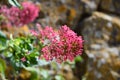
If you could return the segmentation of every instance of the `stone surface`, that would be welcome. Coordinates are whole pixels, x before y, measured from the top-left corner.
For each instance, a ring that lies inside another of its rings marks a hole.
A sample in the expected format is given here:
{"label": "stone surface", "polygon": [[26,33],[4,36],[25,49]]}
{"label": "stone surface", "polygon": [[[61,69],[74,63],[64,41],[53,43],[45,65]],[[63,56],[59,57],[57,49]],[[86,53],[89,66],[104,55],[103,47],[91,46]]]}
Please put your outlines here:
{"label": "stone surface", "polygon": [[98,6],[100,2],[100,0],[81,0],[82,5],[83,3],[84,11],[82,12],[90,14],[98,9]]}
{"label": "stone surface", "polygon": [[49,26],[47,25],[54,27],[59,27],[59,26],[67,24],[67,25],[73,27],[71,26],[76,26],[81,14],[83,13],[83,7],[80,1],[78,0],[73,0],[75,1],[69,0],[58,0],[60,1],[54,0],[49,1],[47,0],[41,0],[37,2],[41,2],[39,3],[38,3],[41,9],[40,15],[41,15],[39,18],[38,22],[41,23],[42,26]]}
{"label": "stone surface", "polygon": [[119,12],[120,8],[120,0],[101,0],[101,7],[100,5],[101,9],[102,9],[106,11],[107,12],[112,12],[116,14],[120,15],[120,10]]}
{"label": "stone surface", "polygon": [[[76,32],[79,34],[82,33],[84,36],[85,42],[86,44],[97,43],[96,40],[100,40],[98,41],[102,40],[112,45],[116,45],[118,44],[119,46],[120,40],[120,35],[119,37],[120,33],[120,19],[116,17],[113,17],[109,15],[99,12],[94,12],[91,17],[88,18],[83,21],[80,26],[76,28]],[[82,29],[82,30],[80,33],[80,29]],[[88,44],[87,46],[89,46]]]}
{"label": "stone surface", "polygon": [[85,54],[86,52],[89,58],[88,61],[87,74],[85,75],[87,79],[88,80],[118,80],[116,79],[120,78],[118,71],[120,71],[120,64],[119,66],[120,60],[120,38],[119,40],[120,34],[120,19],[117,17],[112,16],[104,13],[98,12],[93,12],[92,16],[91,16],[80,23],[80,26],[76,28],[76,32],[83,35],[85,42]]}

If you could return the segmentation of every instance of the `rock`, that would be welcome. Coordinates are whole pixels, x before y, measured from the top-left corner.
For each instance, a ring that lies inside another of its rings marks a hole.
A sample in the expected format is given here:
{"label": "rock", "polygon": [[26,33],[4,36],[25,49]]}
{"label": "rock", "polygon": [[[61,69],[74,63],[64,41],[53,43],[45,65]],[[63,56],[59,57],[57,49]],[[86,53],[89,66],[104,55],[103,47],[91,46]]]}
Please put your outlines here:
{"label": "rock", "polygon": [[[120,70],[120,64],[119,66],[120,60],[120,58],[118,54],[115,54],[114,53],[113,51],[113,53],[112,55],[110,54],[112,52],[108,52],[110,51],[106,48],[108,47],[105,48],[105,47],[100,50],[97,50],[97,51],[93,49],[86,52],[89,56],[87,57],[89,57],[88,62],[87,73],[86,78],[87,76],[87,80],[115,80],[120,77],[117,75],[119,75],[118,71]],[[110,49],[114,49],[115,51],[115,48],[118,52],[118,48],[112,47],[114,48],[108,48]],[[113,72],[117,74],[115,74],[111,73],[111,71],[115,71]],[[95,57],[92,57],[92,60],[91,58],[90,54],[91,55]],[[114,54],[114,56],[111,56],[113,55]]]}
{"label": "rock", "polygon": [[83,5],[81,5],[82,3],[78,0],[73,0],[75,1],[69,0],[60,0],[58,1],[54,0],[50,1],[46,0],[41,0],[37,1],[41,3],[38,3],[40,7],[42,14],[43,16],[44,14],[44,17],[40,16],[39,18],[38,16],[38,21],[36,22],[41,23],[41,25],[45,27],[46,26],[59,27],[59,26],[67,24],[68,26],[72,27],[76,26],[78,21],[80,17],[83,12]]}
{"label": "rock", "polygon": [[86,76],[87,80],[115,80],[120,76],[116,75],[120,73],[117,72],[120,70],[120,66],[118,65],[120,61],[120,50],[119,46],[120,41],[118,37],[119,37],[120,33],[120,19],[116,17],[108,15],[104,13],[98,12],[93,12],[91,16],[80,23],[80,26],[76,28],[76,32],[79,34],[82,34],[84,38],[85,53],[88,55],[87,74]]}
{"label": "rock", "polygon": [[120,35],[119,37],[120,33],[120,19],[116,17],[111,16],[100,12],[94,12],[91,17],[90,17],[86,19],[82,22],[81,22],[80,26],[76,28],[76,32],[79,34],[83,34],[85,41],[86,45],[87,43],[87,48],[90,44],[95,43],[97,43],[94,41],[98,40],[102,40],[108,43],[110,44],[108,45],[116,45],[120,43]]}
{"label": "rock", "polygon": [[0,6],[3,5],[9,5],[9,4],[7,0],[0,0]]}
{"label": "rock", "polygon": [[96,50],[100,50],[101,49],[101,45],[97,44],[94,44],[90,45],[92,49]]}
{"label": "rock", "polygon": [[69,26],[74,29],[74,27],[76,27],[79,21],[80,20],[84,18],[85,15],[85,18],[87,14],[89,16],[90,14],[98,9],[98,6],[100,2],[100,0],[73,0],[75,1],[69,0],[58,0],[60,1],[52,0],[51,1],[45,0],[39,0],[37,1],[40,7],[41,11],[41,13],[39,14],[42,14],[38,17],[38,21],[37,22],[41,23],[42,26],[46,26],[47,25],[52,26],[54,27],[63,25],[67,24]]}
{"label": "rock", "polygon": [[120,1],[118,0],[101,0],[101,9],[102,9],[107,12],[110,12],[120,15],[120,10],[119,12],[120,6]]}
{"label": "rock", "polygon": [[98,6],[100,2],[100,0],[81,0],[81,3],[85,4],[83,5],[84,9],[84,13],[86,13],[90,14],[98,9]]}
{"label": "rock", "polygon": [[64,65],[63,67],[62,65],[61,71],[58,73],[61,75],[66,79],[64,80],[76,80],[74,76],[71,68],[70,65]]}

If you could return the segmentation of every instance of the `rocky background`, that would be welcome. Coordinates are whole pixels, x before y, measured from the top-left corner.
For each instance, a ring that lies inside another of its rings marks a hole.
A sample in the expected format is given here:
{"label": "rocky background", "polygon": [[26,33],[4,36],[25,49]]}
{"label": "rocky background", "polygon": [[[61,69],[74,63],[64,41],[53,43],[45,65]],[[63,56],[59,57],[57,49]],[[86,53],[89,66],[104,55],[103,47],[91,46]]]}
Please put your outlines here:
{"label": "rocky background", "polygon": [[[31,0],[39,6],[41,11],[40,10],[39,16],[35,22],[40,23],[42,27],[43,26],[51,26],[55,28],[59,28],[59,26],[67,24],[65,25],[67,25],[72,29],[79,35],[82,35],[84,39],[84,52],[82,56],[83,57],[83,61],[81,62],[76,62],[75,65],[76,69],[72,70],[69,65],[64,66],[61,71],[60,73],[62,73],[66,78],[66,80],[113,80],[120,80],[120,0]],[[74,77],[75,75],[76,79],[72,77]],[[24,0],[20,0],[18,1],[22,1]]]}

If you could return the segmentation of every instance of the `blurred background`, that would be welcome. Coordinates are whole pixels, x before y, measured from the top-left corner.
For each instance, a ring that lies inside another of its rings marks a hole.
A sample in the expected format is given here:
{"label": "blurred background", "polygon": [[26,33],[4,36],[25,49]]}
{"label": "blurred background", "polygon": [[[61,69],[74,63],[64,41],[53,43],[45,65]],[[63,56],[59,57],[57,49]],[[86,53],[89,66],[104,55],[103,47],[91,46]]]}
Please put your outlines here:
{"label": "blurred background", "polygon": [[[62,25],[67,25],[79,35],[82,35],[84,39],[84,50],[82,56],[81,55],[82,59],[81,58],[77,58],[73,63],[69,63],[58,65],[60,64],[54,63],[47,63],[43,65],[42,64],[41,70],[42,68],[41,75],[46,78],[40,80],[50,80],[48,79],[55,80],[120,80],[120,0],[19,0],[19,2],[26,1],[31,1],[33,2],[40,7],[40,11],[39,15],[35,21],[32,23],[28,25],[30,26],[35,24],[33,23],[40,23],[42,27],[47,26],[51,26],[55,28],[59,28]],[[22,30],[11,29],[3,32],[9,34],[9,32],[14,32],[16,36],[17,35],[23,33],[29,29],[25,26],[20,29]],[[19,80],[29,80],[29,78],[25,75],[29,75],[30,74],[26,71],[22,70],[19,76]],[[9,5],[6,0],[0,0],[0,5],[6,4]],[[10,80],[14,79],[10,76]],[[62,78],[59,77],[63,76],[62,77]],[[41,62],[44,63],[46,62]]]}

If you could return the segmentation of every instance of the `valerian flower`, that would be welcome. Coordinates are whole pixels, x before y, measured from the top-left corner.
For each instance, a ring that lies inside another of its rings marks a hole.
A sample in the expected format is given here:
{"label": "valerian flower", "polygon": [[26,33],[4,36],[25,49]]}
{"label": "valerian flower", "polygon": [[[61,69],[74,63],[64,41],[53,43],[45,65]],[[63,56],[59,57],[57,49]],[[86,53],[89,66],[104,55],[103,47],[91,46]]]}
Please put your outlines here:
{"label": "valerian flower", "polygon": [[21,9],[17,7],[11,6],[13,7],[9,8],[6,6],[2,6],[0,10],[0,14],[3,14],[8,20],[11,25],[16,26],[21,26],[29,23],[35,20],[36,18],[37,16],[38,18],[39,12],[39,8],[37,6],[30,2],[23,2],[22,5],[22,9]]}
{"label": "valerian flower", "polygon": [[23,2],[22,4],[23,8],[20,12],[20,20],[22,24],[28,24],[30,22],[34,21],[37,16],[38,18],[39,12],[39,8],[32,3],[30,2]]}
{"label": "valerian flower", "polygon": [[71,30],[70,29],[70,28],[65,25],[66,26],[62,26],[58,31],[53,30],[53,28],[49,27],[47,27],[44,29],[40,31],[41,38],[39,38],[43,40],[42,41],[44,44],[47,39],[48,41],[46,45],[45,43],[45,47],[42,48],[43,55],[41,56],[43,57],[48,61],[55,60],[60,63],[65,61],[68,60],[73,61],[73,59],[77,56],[82,54],[83,42],[82,37],[80,36],[76,36],[78,35]]}

